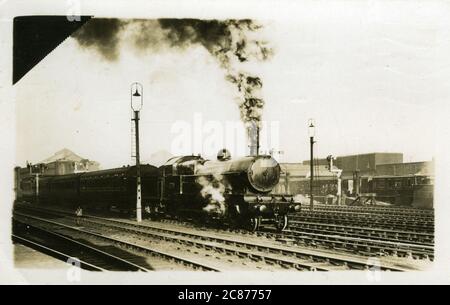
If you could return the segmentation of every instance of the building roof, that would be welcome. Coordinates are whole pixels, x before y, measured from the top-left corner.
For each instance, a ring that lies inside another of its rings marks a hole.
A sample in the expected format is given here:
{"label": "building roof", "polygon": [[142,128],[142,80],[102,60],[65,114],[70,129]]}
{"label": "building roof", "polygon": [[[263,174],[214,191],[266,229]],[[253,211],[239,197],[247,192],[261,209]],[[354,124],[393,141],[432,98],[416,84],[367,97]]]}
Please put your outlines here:
{"label": "building roof", "polygon": [[[368,153],[352,154],[347,155],[343,155],[333,156],[337,160],[341,159],[346,159],[359,158],[371,156],[376,156],[380,157],[381,156],[394,157],[394,156],[403,158],[403,153],[395,152],[372,152]],[[322,157],[314,160],[314,162],[321,164],[326,164],[327,160],[327,157]],[[305,160],[301,163],[305,164],[309,164],[311,160]],[[385,163],[388,164],[389,162]]]}
{"label": "building roof", "polygon": [[52,156],[40,162],[40,163],[44,163],[46,164],[51,163],[57,161],[66,161],[79,162],[86,159],[76,154],[70,150],[66,148],[63,149],[57,152]]}
{"label": "building roof", "polygon": [[398,163],[390,164],[381,164],[377,165],[376,170],[379,175],[394,175],[398,176],[405,175],[434,175],[434,161],[423,161],[419,162]]}
{"label": "building roof", "polygon": [[145,163],[151,164],[158,167],[165,164],[168,160],[172,158],[173,156],[172,154],[165,150],[160,150],[150,155],[149,158],[146,158],[140,162]]}
{"label": "building roof", "polygon": [[376,155],[403,155],[403,153],[399,152],[383,152],[377,151],[379,152],[372,152],[366,153],[354,154],[344,155],[336,156],[340,158],[351,157],[361,156]]}

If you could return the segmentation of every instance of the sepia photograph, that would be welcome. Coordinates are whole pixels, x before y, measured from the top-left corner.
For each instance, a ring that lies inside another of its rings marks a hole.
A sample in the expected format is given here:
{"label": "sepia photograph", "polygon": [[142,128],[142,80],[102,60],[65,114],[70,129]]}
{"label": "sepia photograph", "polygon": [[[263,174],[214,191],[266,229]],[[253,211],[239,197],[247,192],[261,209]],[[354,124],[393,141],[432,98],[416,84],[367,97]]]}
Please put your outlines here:
{"label": "sepia photograph", "polygon": [[[448,281],[448,258],[444,255],[450,237],[437,231],[449,232],[446,223],[437,224],[447,216],[439,186],[448,184],[445,154],[449,134],[443,128],[448,112],[450,62],[449,9],[447,1],[261,1],[248,1],[228,5],[220,1],[205,1],[205,10],[175,0],[164,4],[118,1],[96,6],[75,0],[49,6],[23,6],[7,0],[0,3],[8,14],[2,15],[2,51],[8,50],[2,95],[2,136],[10,148],[1,151],[5,163],[4,198],[1,223],[8,233],[1,243],[1,264],[9,264],[10,281],[34,284],[61,282],[66,284],[117,283],[136,277],[137,283],[154,283],[160,275],[160,283],[235,284],[249,282],[256,284],[284,284],[352,282],[367,284]],[[271,289],[252,293],[234,289],[220,294],[198,294],[184,289],[175,292],[174,299],[210,302],[227,299],[271,300]]]}

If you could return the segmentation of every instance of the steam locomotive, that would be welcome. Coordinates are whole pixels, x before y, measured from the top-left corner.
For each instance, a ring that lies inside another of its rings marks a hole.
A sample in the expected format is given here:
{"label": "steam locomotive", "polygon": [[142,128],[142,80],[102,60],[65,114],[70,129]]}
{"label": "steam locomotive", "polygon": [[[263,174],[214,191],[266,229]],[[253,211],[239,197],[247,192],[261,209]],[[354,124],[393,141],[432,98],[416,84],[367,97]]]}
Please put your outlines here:
{"label": "steam locomotive", "polygon": [[[288,212],[296,210],[300,207],[295,204],[292,196],[274,194],[270,193],[280,180],[280,167],[277,161],[270,156],[261,155],[232,159],[228,151],[224,149],[219,152],[216,160],[207,160],[199,156],[184,156],[171,158],[160,168],[149,165],[141,165],[142,194],[141,198],[146,216],[152,218],[171,217],[195,219],[205,222],[217,222],[254,231],[264,224],[274,225],[277,230],[284,230],[288,224]],[[136,166],[58,176],[40,176],[37,184],[33,175],[19,181],[21,191],[18,199],[34,201],[40,204],[61,206],[70,209],[75,209],[80,206],[86,210],[100,210],[130,213],[135,212],[136,202]]]}

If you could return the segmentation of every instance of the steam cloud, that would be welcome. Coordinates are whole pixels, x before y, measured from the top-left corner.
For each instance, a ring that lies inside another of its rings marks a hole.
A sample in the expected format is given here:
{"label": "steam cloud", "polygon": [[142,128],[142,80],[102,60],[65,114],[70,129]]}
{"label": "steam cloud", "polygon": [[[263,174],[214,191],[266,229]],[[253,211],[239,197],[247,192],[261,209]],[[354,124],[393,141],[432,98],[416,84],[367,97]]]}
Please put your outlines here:
{"label": "steam cloud", "polygon": [[226,205],[225,200],[224,193],[226,189],[225,185],[222,181],[224,176],[218,175],[213,175],[213,179],[209,180],[207,177],[203,176],[198,177],[196,182],[203,187],[200,193],[202,197],[208,200],[208,204],[202,209],[209,213],[216,213],[221,216],[225,215],[226,211]]}
{"label": "steam cloud", "polygon": [[[266,42],[251,37],[254,33],[261,29],[260,25],[249,19],[235,20],[214,20],[180,19],[138,20],[103,19],[92,19],[73,35],[81,47],[94,48],[107,60],[114,61],[119,58],[119,44],[123,39],[130,38],[134,46],[139,50],[147,50],[158,51],[162,48],[167,47],[185,49],[196,44],[202,45],[219,63],[226,73],[226,80],[237,86],[238,98],[237,96],[241,119],[246,124],[255,124],[260,125],[264,101],[259,94],[262,87],[262,80],[257,76],[239,70],[239,64],[255,59],[261,61],[268,59],[273,52]],[[132,33],[130,37],[123,37],[125,32]],[[132,29],[126,32],[125,29]]]}

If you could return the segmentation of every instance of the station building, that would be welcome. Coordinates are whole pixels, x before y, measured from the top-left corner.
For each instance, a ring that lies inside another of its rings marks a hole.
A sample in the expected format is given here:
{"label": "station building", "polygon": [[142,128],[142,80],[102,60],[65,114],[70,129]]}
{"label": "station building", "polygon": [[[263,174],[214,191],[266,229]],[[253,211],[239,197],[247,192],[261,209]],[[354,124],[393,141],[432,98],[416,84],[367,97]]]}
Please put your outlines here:
{"label": "station building", "polygon": [[80,156],[70,150],[65,148],[57,152],[53,155],[35,164],[27,163],[26,167],[15,167],[15,182],[14,186],[16,193],[20,193],[21,189],[19,182],[24,178],[32,176],[41,175],[49,176],[56,175],[61,175],[84,172],[95,171],[100,169],[100,165],[98,162],[87,159]]}
{"label": "station building", "polygon": [[68,149],[62,149],[54,154],[54,155],[38,163],[38,165],[43,164],[42,168],[43,170],[41,174],[48,175],[63,175],[67,174],[84,172],[95,171],[100,169],[100,165],[98,162],[94,161],[81,157]]}

